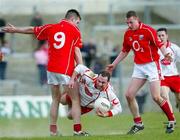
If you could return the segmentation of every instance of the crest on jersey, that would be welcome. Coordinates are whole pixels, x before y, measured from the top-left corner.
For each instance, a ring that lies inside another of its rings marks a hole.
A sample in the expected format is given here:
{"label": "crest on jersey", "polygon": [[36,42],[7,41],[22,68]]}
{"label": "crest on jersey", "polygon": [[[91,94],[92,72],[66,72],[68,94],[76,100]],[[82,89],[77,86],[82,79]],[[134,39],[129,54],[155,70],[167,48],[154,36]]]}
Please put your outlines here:
{"label": "crest on jersey", "polygon": [[133,40],[132,37],[129,37],[129,41],[132,41]]}
{"label": "crest on jersey", "polygon": [[139,40],[143,40],[144,39],[144,35],[139,35]]}

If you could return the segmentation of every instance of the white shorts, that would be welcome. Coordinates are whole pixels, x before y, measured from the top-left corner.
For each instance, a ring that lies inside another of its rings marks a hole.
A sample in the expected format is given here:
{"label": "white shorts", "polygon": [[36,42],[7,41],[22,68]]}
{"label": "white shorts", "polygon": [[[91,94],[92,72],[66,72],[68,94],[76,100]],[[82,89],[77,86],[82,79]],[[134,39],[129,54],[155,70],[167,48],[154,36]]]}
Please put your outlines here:
{"label": "white shorts", "polygon": [[149,62],[151,63],[141,64],[136,64],[135,63],[133,72],[132,77],[136,78],[145,79],[146,79],[151,82],[154,81],[160,80],[162,78],[161,73],[161,71],[160,66],[158,62]]}
{"label": "white shorts", "polygon": [[70,77],[70,76],[62,74],[51,72],[47,71],[47,82],[48,84],[57,85],[67,85],[69,83]]}

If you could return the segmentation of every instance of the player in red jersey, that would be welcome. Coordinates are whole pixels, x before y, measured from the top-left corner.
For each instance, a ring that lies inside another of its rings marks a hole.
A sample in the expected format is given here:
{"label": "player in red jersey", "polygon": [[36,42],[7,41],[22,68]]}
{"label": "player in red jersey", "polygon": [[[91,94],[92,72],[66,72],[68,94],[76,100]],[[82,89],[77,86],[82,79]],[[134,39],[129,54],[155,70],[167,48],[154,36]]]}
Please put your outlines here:
{"label": "player in red jersey", "polygon": [[4,32],[15,33],[34,34],[38,40],[47,40],[49,47],[48,54],[48,58],[47,73],[48,83],[51,87],[52,95],[52,102],[50,112],[50,134],[54,136],[58,134],[57,122],[59,105],[61,95],[64,91],[68,93],[72,100],[72,113],[74,124],[74,132],[81,134],[81,130],[80,117],[78,112],[80,112],[79,98],[77,94],[78,87],[76,85],[73,89],[68,87],[68,83],[73,72],[75,65],[75,60],[77,64],[82,64],[82,56],[80,50],[82,46],[82,41],[80,31],[77,26],[81,19],[81,17],[78,11],[74,9],[71,9],[66,12],[65,19],[62,19],[59,23],[53,24],[47,24],[42,26],[30,27],[19,28],[14,26],[10,24],[2,29]]}
{"label": "player in red jersey", "polygon": [[121,61],[126,57],[131,49],[133,50],[134,54],[134,70],[132,75],[132,79],[125,94],[128,104],[130,110],[133,116],[134,120],[134,124],[133,126],[127,134],[134,134],[141,130],[145,129],[144,128],[141,117],[139,111],[137,102],[135,98],[136,94],[145,83],[148,79],[149,82],[151,94],[153,99],[160,107],[165,113],[168,119],[169,123],[166,129],[166,133],[170,133],[174,131],[174,126],[175,120],[174,115],[171,111],[168,102],[161,97],[160,94],[160,77],[161,71],[159,67],[159,60],[158,49],[160,49],[165,58],[166,59],[170,61],[171,57],[169,53],[168,54],[166,48],[163,43],[158,40],[158,37],[155,29],[147,25],[142,23],[137,16],[135,11],[129,11],[126,15],[126,22],[129,28],[127,30],[124,35],[123,47],[120,53],[114,61],[113,63],[107,66],[107,70],[111,72],[118,64]]}

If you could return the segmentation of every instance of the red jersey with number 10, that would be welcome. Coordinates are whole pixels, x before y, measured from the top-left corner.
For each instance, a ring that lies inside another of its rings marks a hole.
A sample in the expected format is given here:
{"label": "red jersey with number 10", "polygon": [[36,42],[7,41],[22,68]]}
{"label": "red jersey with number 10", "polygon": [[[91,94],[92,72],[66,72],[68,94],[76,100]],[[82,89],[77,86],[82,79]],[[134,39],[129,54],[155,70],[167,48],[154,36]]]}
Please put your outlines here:
{"label": "red jersey with number 10", "polygon": [[143,64],[159,60],[158,49],[159,48],[164,44],[159,40],[157,35],[156,30],[151,27],[140,22],[140,24],[139,29],[135,30],[128,29],[125,33],[124,35],[124,39],[122,51],[124,52],[128,52],[132,49],[134,53],[134,62],[137,64]]}
{"label": "red jersey with number 10", "polygon": [[67,75],[71,76],[73,72],[75,65],[75,58],[74,60],[75,54],[75,47],[77,47],[81,48],[82,46],[82,41],[79,29],[74,25],[68,21],[67,20],[63,20],[59,23],[55,24],[48,24],[41,26],[34,27],[34,33],[36,36],[38,40],[47,40],[48,42],[49,47],[48,52],[48,64],[47,69],[48,71],[58,73]]}

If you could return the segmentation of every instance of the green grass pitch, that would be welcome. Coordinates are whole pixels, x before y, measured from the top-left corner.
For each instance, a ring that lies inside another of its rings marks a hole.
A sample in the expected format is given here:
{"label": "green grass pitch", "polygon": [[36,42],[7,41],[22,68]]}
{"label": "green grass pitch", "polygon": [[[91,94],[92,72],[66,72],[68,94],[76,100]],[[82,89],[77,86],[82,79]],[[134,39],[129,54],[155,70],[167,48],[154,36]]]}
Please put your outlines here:
{"label": "green grass pitch", "polygon": [[126,135],[127,132],[133,124],[132,120],[132,116],[129,114],[122,114],[115,117],[109,118],[100,118],[94,115],[85,115],[82,117],[83,129],[90,133],[92,135],[88,137],[73,137],[72,125],[72,121],[67,119],[68,118],[63,118],[59,119],[58,123],[60,131],[63,136],[55,137],[49,137],[48,129],[48,125],[49,121],[46,117],[46,119],[6,119],[0,118],[0,140],[137,140],[178,140],[180,137],[180,112],[175,113],[176,118],[177,122],[176,127],[174,133],[170,134],[165,134],[165,125],[162,123],[167,121],[167,120],[163,113],[159,112],[154,112],[152,113],[146,113],[142,115],[142,118],[145,126],[144,130],[137,134],[132,136]]}

